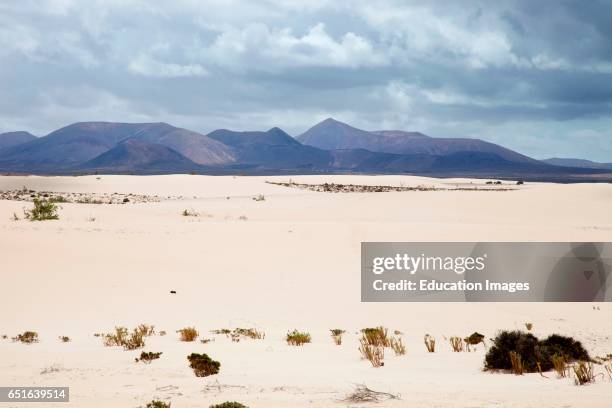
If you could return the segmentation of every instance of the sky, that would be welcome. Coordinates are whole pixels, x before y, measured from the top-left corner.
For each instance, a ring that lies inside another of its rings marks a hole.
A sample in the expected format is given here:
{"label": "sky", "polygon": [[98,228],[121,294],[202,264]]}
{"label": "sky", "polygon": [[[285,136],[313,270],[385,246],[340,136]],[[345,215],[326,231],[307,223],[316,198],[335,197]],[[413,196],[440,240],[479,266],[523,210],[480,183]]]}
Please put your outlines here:
{"label": "sky", "polygon": [[142,0],[23,0],[0,2],[0,131],[26,130],[40,136],[74,122],[98,120],[124,122],[164,122],[204,133],[220,128],[239,130],[265,130],[277,125],[296,137],[327,116],[367,130],[394,129],[420,131],[434,137],[474,137],[497,143],[537,158],[573,157],[612,162],[612,1],[531,1],[449,1],[205,0],[146,1]]}

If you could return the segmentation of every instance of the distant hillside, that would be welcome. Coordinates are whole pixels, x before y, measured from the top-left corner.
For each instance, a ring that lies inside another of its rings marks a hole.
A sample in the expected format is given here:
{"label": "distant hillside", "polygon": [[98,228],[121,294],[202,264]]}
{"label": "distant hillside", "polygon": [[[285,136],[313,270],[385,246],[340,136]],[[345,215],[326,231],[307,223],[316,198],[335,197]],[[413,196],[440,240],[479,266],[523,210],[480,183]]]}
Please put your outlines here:
{"label": "distant hillside", "polygon": [[602,163],[594,162],[589,160],[569,158],[552,158],[548,159],[540,160],[545,163],[557,166],[568,167],[580,168],[601,169],[605,169],[612,170],[612,163]]}
{"label": "distant hillside", "polygon": [[224,129],[214,131],[208,134],[209,137],[232,147],[234,150],[237,163],[273,169],[308,169],[312,171],[319,171],[329,168],[332,158],[330,153],[324,150],[309,146],[303,145],[279,128],[273,128],[265,132],[252,131],[248,132],[237,132]]}
{"label": "distant hillside", "polygon": [[495,154],[506,160],[519,163],[533,163],[538,161],[495,144],[477,139],[455,138],[432,138],[417,132],[389,131],[378,131],[370,132],[355,128],[339,121],[329,118],[311,128],[296,138],[304,144],[328,150],[341,149],[364,149],[376,152],[411,155],[422,154],[438,156],[446,155],[465,151],[491,153]]}
{"label": "distant hillside", "polygon": [[145,172],[151,173],[170,172],[178,172],[182,173],[196,170],[200,167],[195,163],[174,150],[160,144],[152,143],[144,140],[134,139],[126,139],[110,150],[91,160],[76,167],[75,170],[105,172],[113,173],[122,172],[134,172],[138,173]]}
{"label": "distant hillside", "polygon": [[120,142],[129,138],[136,138],[164,145],[177,151],[199,164],[219,164],[233,161],[233,153],[231,148],[200,134],[163,123],[138,123],[134,124],[103,122],[82,122],[70,125],[55,131],[46,136],[4,149],[0,153],[0,169],[8,169],[20,171],[52,171],[62,170],[74,167],[86,162],[115,147]]}
{"label": "distant hillside", "polygon": [[14,132],[0,133],[0,150],[6,148],[14,146],[28,142],[36,139],[36,137],[28,132],[22,131],[16,131]]}
{"label": "distant hillside", "polygon": [[433,138],[418,132],[406,132],[401,130],[363,131],[330,118],[313,127],[296,139],[277,127],[264,131],[235,131],[220,129],[205,135],[163,123],[80,122],[61,128],[43,137],[37,138],[25,132],[14,132],[0,135],[0,141],[5,147],[0,148],[0,171],[6,173],[51,174],[92,173],[156,174],[167,173],[232,174],[334,174],[357,173],[380,174],[417,174],[441,177],[464,177],[501,178],[564,181],[606,181],[612,178],[605,164],[563,159],[559,162],[538,161],[503,147],[476,139]]}

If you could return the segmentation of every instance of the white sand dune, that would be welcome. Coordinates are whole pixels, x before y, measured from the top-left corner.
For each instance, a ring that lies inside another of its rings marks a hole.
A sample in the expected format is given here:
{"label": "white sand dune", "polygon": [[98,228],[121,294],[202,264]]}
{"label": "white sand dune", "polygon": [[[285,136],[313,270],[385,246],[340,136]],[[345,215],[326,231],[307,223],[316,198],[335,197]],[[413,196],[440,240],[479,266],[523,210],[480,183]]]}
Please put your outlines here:
{"label": "white sand dune", "polygon": [[[215,177],[179,175],[169,176],[0,177],[0,190],[27,188],[41,191],[151,194],[184,197],[160,202],[119,205],[61,204],[59,221],[35,222],[10,220],[13,212],[20,216],[31,203],[0,200],[0,239],[2,275],[0,286],[0,334],[14,335],[25,330],[37,330],[42,340],[30,346],[0,339],[0,386],[58,385],[71,387],[71,403],[56,406],[93,407],[138,407],[155,398],[171,401],[173,407],[203,407],[233,399],[252,407],[320,407],[361,405],[341,401],[356,383],[402,396],[373,406],[396,407],[447,406],[472,407],[610,407],[612,380],[601,375],[595,384],[577,388],[571,379],[557,379],[553,373],[518,376],[482,372],[484,348],[471,353],[452,353],[443,336],[465,336],[476,330],[491,338],[500,329],[523,328],[525,322],[533,322],[536,336],[556,332],[577,337],[594,356],[612,354],[612,305],[583,303],[456,304],[428,303],[360,304],[360,242],[365,241],[612,241],[612,184],[527,184],[512,191],[443,191],[376,193],[319,193],[268,184],[264,181],[330,182],[359,184],[451,187],[484,185],[484,181],[459,179],[445,180],[406,176]],[[388,350],[384,367],[376,369],[358,357],[358,329],[381,324],[404,332],[408,355],[397,358]],[[116,324],[130,327],[149,322],[169,335],[148,338],[145,350],[163,352],[162,358],[147,366],[133,361],[140,352],[105,347],[92,333],[111,331]],[[220,375],[196,379],[185,358],[192,352],[205,352],[222,363]],[[208,332],[222,327],[258,327],[266,332],[266,339],[235,342]],[[282,338],[293,327],[311,331],[314,343],[301,347],[287,347]],[[179,342],[175,330],[192,325],[214,341],[208,344]],[[425,332],[437,337],[439,352],[428,354],[422,342]],[[343,346],[333,345],[328,329],[341,328],[348,330]],[[199,217],[180,216],[184,208],[200,213]],[[71,343],[58,342],[58,335],[70,335]],[[53,365],[60,371],[40,374]],[[251,199],[261,193],[266,201]]]}

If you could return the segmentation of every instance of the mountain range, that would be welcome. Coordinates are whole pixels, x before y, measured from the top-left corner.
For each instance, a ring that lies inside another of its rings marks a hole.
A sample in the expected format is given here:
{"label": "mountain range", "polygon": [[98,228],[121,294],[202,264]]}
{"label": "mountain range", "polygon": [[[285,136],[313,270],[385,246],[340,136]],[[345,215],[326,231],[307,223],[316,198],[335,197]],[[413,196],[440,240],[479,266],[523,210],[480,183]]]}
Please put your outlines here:
{"label": "mountain range", "polygon": [[60,174],[107,173],[136,174],[188,173],[213,174],[318,174],[322,173],[419,174],[444,177],[452,176],[514,178],[568,181],[609,180],[612,165],[571,159],[552,159],[540,161],[493,143],[478,139],[456,138],[434,138],[421,133],[396,130],[365,131],[330,118],[317,124],[295,138],[277,127],[264,131],[234,131],[221,128],[206,135],[164,123],[138,123],[82,122],[69,125],[40,138],[25,132],[0,133],[0,171],[6,173]]}

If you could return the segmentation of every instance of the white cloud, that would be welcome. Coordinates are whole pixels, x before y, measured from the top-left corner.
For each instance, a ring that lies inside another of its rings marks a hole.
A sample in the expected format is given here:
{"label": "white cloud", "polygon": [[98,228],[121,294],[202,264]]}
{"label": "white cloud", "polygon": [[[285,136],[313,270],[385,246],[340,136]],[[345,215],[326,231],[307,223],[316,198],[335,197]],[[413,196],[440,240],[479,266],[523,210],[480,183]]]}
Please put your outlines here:
{"label": "white cloud", "polygon": [[141,54],[129,63],[128,68],[132,73],[150,77],[167,78],[190,77],[195,77],[208,75],[208,71],[199,64],[190,64],[182,65],[174,63],[167,63],[158,61],[144,54]]}
{"label": "white cloud", "polygon": [[255,69],[273,71],[281,70],[286,68],[306,66],[358,68],[356,67],[383,65],[387,63],[386,58],[375,50],[368,40],[351,32],[345,34],[337,40],[333,38],[327,33],[324,24],[320,23],[313,26],[302,36],[295,35],[290,28],[270,29],[267,25],[259,23],[249,25],[242,29],[228,28],[217,36],[211,46],[206,49],[202,50],[203,57],[216,64],[240,70]]}

